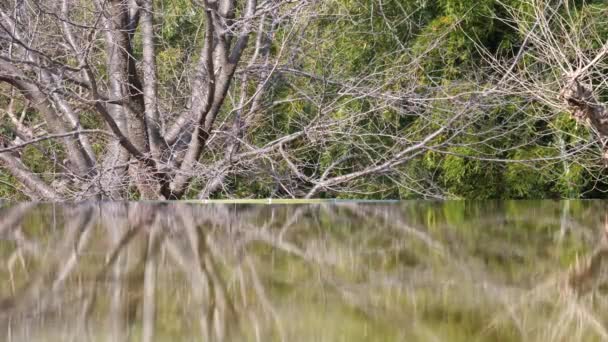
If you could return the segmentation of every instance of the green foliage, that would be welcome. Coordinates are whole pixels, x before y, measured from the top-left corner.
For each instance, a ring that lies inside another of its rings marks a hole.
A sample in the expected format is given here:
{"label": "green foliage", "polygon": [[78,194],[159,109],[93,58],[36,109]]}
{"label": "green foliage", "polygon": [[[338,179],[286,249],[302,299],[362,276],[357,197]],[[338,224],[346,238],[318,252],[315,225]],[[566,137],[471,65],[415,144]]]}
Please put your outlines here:
{"label": "green foliage", "polygon": [[160,9],[159,13],[162,14],[160,29],[160,40],[165,44],[171,46],[188,47],[189,42],[196,41],[192,39],[194,35],[199,33],[201,26],[204,21],[201,11],[193,6],[192,1],[186,0],[157,0],[155,6]]}
{"label": "green foliage", "polygon": [[[506,168],[504,176],[505,186],[507,192],[505,197],[510,198],[536,198],[553,197],[550,192],[553,178],[547,170],[540,170],[528,164],[514,162],[509,164]],[[554,150],[541,147],[526,149],[521,149],[515,152],[512,157],[513,161],[522,160],[532,160],[545,158],[554,156]]]}
{"label": "green foliage", "polygon": [[486,161],[467,158],[476,154],[476,152],[466,148],[461,147],[450,149],[449,154],[441,163],[442,175],[442,181],[449,192],[460,197],[480,199],[495,198],[501,192],[501,173],[502,165]]}
{"label": "green foliage", "polygon": [[[18,195],[18,191],[16,194],[16,187],[17,181],[7,173],[0,169],[0,198],[9,199],[15,199],[15,196]],[[19,197],[16,198],[19,199]]]}

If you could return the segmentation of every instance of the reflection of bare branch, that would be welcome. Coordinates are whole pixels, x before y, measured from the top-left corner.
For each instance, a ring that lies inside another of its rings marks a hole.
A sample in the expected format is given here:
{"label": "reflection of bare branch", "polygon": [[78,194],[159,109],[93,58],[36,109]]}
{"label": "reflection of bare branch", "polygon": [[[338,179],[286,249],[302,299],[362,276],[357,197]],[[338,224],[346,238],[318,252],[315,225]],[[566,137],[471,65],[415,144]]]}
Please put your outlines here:
{"label": "reflection of bare branch", "polygon": [[272,318],[272,320],[276,326],[281,341],[285,341],[286,337],[279,315],[273,307],[271,302],[266,295],[264,287],[261,282],[258,275],[256,268],[250,258],[246,256],[245,261],[250,273],[251,280],[257,296],[261,302],[265,311],[269,313]]}
{"label": "reflection of bare branch", "polygon": [[398,212],[394,212],[388,211],[382,208],[377,208],[373,207],[369,208],[350,207],[352,213],[361,219],[369,220],[371,218],[367,215],[373,215],[373,219],[376,221],[382,222],[386,225],[388,229],[395,229],[404,233],[410,235],[423,242],[432,250],[440,254],[445,254],[445,250],[443,246],[426,232],[420,229],[418,229],[406,223],[398,214]]}
{"label": "reflection of bare branch", "polygon": [[21,220],[25,214],[26,214],[31,210],[34,205],[31,203],[22,203],[6,208],[0,208],[0,236],[5,235],[9,229],[13,229],[18,226],[18,224]]}
{"label": "reflection of bare branch", "polygon": [[[480,337],[504,328],[524,340],[561,339],[566,336],[586,337],[584,328],[571,328],[576,319],[595,336],[605,336],[599,311],[607,306],[602,302],[589,303],[604,283],[603,262],[605,249],[597,249],[580,268],[564,277],[564,272],[550,273],[539,280],[539,272],[556,268],[555,261],[540,252],[549,247],[559,249],[573,239],[587,244],[591,228],[598,220],[589,220],[591,207],[581,214],[556,202],[555,208],[568,211],[568,225],[587,234],[567,234],[559,241],[554,238],[562,226],[559,214],[533,221],[532,213],[523,211],[504,225],[535,222],[555,228],[532,233],[529,229],[512,228],[510,234],[524,234],[525,239],[516,241],[491,235],[501,230],[494,225],[510,220],[506,213],[490,214],[466,219],[466,230],[440,219],[428,221],[408,204],[390,205],[348,203],[337,205],[322,204],[289,206],[157,204],[151,203],[101,203],[55,207],[56,229],[38,231],[28,226],[28,222],[40,222],[44,211],[21,212],[21,218],[31,215],[17,231],[39,251],[20,254],[28,273],[0,269],[0,281],[12,277],[16,287],[0,287],[0,331],[19,332],[14,339],[26,339],[21,331],[59,339],[124,341],[138,337],[147,342],[176,335],[180,338],[216,341],[243,340],[291,340],[295,335],[309,341],[321,336],[336,336],[322,330],[305,336],[300,329],[319,320],[320,311],[329,315],[327,330],[344,322],[353,330],[360,326],[412,331],[412,335],[394,335],[402,339],[434,337],[444,339],[441,330],[434,330],[433,316],[448,321],[453,313],[478,325]],[[434,204],[424,207],[432,212],[429,217],[439,217],[446,209]],[[538,317],[544,312],[563,324],[558,328]],[[576,280],[575,291],[563,292],[564,278]],[[13,247],[14,240],[0,240],[0,252],[5,241],[15,250],[25,251],[25,244]],[[493,246],[510,249],[509,244],[520,244],[511,251],[492,251]],[[526,276],[522,281],[511,273],[513,267]]]}
{"label": "reflection of bare branch", "polygon": [[[61,241],[56,253],[57,257],[57,264],[53,265],[44,273],[39,274],[12,297],[7,298],[0,301],[4,313],[10,313],[28,309],[31,306],[35,304],[42,313],[49,309],[46,307],[54,301],[54,296],[61,288],[63,283],[67,277],[73,270],[78,259],[78,255],[87,242],[86,234],[84,234],[92,225],[92,208],[86,205],[81,208],[81,210],[75,211],[75,217],[70,220],[66,229],[67,232]],[[50,281],[51,287],[46,287]]]}
{"label": "reflection of bare branch", "polygon": [[[88,208],[88,210],[83,210],[81,215],[84,215],[81,220],[70,221],[66,227],[68,231],[73,232],[72,234],[78,234],[78,238],[68,241],[76,241],[74,248],[68,257],[61,257],[65,262],[62,268],[58,270],[56,278],[52,284],[52,291],[56,291],[61,287],[68,276],[73,270],[76,265],[81,254],[89,240],[93,225],[95,223],[93,219],[93,208]],[[69,248],[67,245],[65,249]]]}
{"label": "reflection of bare branch", "polygon": [[149,233],[146,254],[144,270],[143,297],[143,311],[142,315],[143,327],[143,333],[142,342],[150,342],[154,340],[154,336],[156,313],[156,298],[155,298],[157,274],[157,266],[158,250],[160,246],[159,237],[160,231],[163,227],[158,224],[153,224]]}
{"label": "reflection of bare branch", "polygon": [[606,214],[604,221],[604,229],[599,240],[600,242],[593,252],[584,260],[577,259],[577,261],[570,271],[568,282],[568,286],[577,291],[580,296],[592,290],[594,283],[598,284],[598,279],[601,275],[600,273],[608,258],[608,214]]}

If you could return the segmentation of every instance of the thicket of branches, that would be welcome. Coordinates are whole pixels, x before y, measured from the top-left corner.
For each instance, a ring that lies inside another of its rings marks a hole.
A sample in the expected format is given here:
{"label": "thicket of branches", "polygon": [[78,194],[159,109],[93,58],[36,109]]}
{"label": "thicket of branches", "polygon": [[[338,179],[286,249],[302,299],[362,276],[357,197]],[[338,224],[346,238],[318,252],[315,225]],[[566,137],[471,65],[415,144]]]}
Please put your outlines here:
{"label": "thicket of branches", "polygon": [[106,0],[84,1],[11,0],[0,3],[0,195],[5,198],[57,200],[100,199],[168,199],[225,197],[364,197],[377,198],[438,197],[555,197],[598,196],[605,187],[605,139],[608,134],[606,100],[608,37],[608,6],[603,1],[543,0],[438,0],[434,1],[348,0]]}

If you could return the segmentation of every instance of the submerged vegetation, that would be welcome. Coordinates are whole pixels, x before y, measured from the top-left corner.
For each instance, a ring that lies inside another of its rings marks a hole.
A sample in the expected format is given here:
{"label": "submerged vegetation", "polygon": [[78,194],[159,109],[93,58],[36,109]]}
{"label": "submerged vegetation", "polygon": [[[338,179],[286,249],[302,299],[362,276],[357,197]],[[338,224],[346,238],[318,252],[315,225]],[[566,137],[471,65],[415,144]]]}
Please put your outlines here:
{"label": "submerged vegetation", "polygon": [[126,340],[204,340],[313,341],[602,341],[608,337],[608,304],[605,299],[608,282],[608,245],[606,239],[605,205],[600,201],[483,202],[328,203],[282,205],[221,204],[85,203],[79,205],[23,204],[0,209],[0,330],[5,341]]}
{"label": "submerged vegetation", "polygon": [[607,100],[608,6],[604,0],[209,0],[7,1],[0,3],[0,197],[14,199],[92,199],[315,198],[581,198],[606,196],[605,143],[608,131],[603,122]]}

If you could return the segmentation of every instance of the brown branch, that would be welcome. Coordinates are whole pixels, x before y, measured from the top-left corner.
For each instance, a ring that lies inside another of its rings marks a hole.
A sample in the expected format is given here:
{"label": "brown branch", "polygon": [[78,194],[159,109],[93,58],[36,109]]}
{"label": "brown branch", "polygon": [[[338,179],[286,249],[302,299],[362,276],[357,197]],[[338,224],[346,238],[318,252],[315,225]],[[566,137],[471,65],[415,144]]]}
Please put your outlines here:
{"label": "brown branch", "polygon": [[43,141],[77,135],[84,134],[101,134],[111,136],[114,134],[103,130],[95,129],[84,129],[82,130],[74,131],[62,133],[54,134],[50,134],[30,140],[19,144],[4,148],[0,148],[0,153],[4,153],[21,149],[29,145],[38,143]]}
{"label": "brown branch", "polygon": [[[214,23],[213,13],[210,9],[206,9],[206,26],[205,41],[199,62],[199,74],[197,79],[200,83],[204,70],[207,78],[206,89],[206,96],[204,100],[201,99],[201,90],[196,83],[193,92],[193,102],[192,115],[198,118],[197,120],[198,124],[194,129],[192,140],[179,170],[191,170],[202,152],[203,146],[209,134],[204,128],[205,119],[213,105],[216,89],[216,82],[213,55]],[[191,178],[182,174],[178,174],[171,185],[171,198],[180,198],[183,194],[186,185]],[[208,6],[207,2],[204,3]]]}
{"label": "brown branch", "polygon": [[598,102],[598,101],[594,96],[591,89],[581,84],[579,80],[575,78],[568,85],[564,87],[560,93],[560,97],[576,119],[588,122],[595,129],[599,132],[602,137],[608,137],[608,111],[604,105]]}
{"label": "brown branch", "polygon": [[8,171],[28,189],[31,190],[26,194],[34,200],[39,199],[57,201],[61,199],[61,195],[54,190],[41,179],[33,173],[17,158],[8,153],[0,153],[0,160],[4,167]]}
{"label": "brown branch", "polygon": [[161,125],[159,117],[157,99],[157,91],[156,86],[157,82],[156,71],[156,56],[154,42],[153,15],[153,0],[144,0],[141,17],[143,48],[143,68],[144,90],[143,88],[145,107],[145,117],[148,134],[149,143],[153,158],[160,160],[162,151],[166,150],[166,145],[160,133]]}

